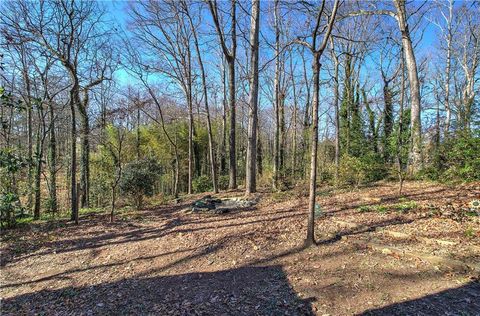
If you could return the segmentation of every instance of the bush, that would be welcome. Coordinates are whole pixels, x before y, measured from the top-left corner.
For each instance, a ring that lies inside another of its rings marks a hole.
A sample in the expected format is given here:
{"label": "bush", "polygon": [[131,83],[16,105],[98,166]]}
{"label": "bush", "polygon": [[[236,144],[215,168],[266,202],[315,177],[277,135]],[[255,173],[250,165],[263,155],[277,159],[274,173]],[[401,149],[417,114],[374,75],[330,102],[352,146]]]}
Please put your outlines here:
{"label": "bush", "polygon": [[362,163],[359,158],[354,157],[347,155],[343,155],[340,161],[338,177],[338,184],[343,185],[359,185],[363,182],[366,177],[362,165]]}
{"label": "bush", "polygon": [[220,190],[224,190],[228,189],[229,181],[229,176],[227,175],[220,175],[218,179],[218,186]]}
{"label": "bush", "polygon": [[6,227],[10,227],[14,226],[16,222],[16,218],[20,216],[25,212],[20,202],[19,196],[16,194],[10,192],[8,193],[2,193],[0,196],[0,221],[2,228],[5,224]]}
{"label": "bush", "polygon": [[153,160],[137,160],[126,165],[124,169],[119,183],[119,187],[121,192],[128,195],[134,199],[135,206],[139,209],[142,208],[143,196],[153,196],[156,181],[160,174],[160,166]]}
{"label": "bush", "polygon": [[480,137],[477,136],[465,135],[447,141],[443,144],[440,155],[443,162],[446,168],[445,177],[448,180],[461,179],[467,181],[476,181],[480,180]]}
{"label": "bush", "polygon": [[20,197],[18,194],[18,189],[14,179],[16,174],[20,172],[27,164],[27,161],[22,158],[11,149],[9,148],[4,148],[0,150],[0,225],[2,226],[11,227],[15,225],[17,217],[25,212],[21,204]]}
{"label": "bush", "polygon": [[468,134],[461,134],[454,137],[448,138],[445,142],[440,145],[437,151],[433,153],[435,159],[432,159],[431,163],[425,166],[425,168],[416,174],[416,178],[425,180],[444,181],[476,181],[480,180],[480,151],[480,137]]}
{"label": "bush", "polygon": [[203,175],[192,180],[193,191],[196,193],[200,193],[213,190],[212,189],[212,183],[211,179],[207,176]]}
{"label": "bush", "polygon": [[343,155],[340,161],[339,169],[338,184],[343,185],[353,185],[357,186],[363,184],[370,183],[382,179],[387,175],[387,171],[379,154],[369,153],[360,158],[347,155]]}
{"label": "bush", "polygon": [[378,154],[371,152],[361,158],[362,163],[362,167],[365,174],[365,182],[368,183],[374,182],[383,179],[387,176],[387,170],[382,157]]}

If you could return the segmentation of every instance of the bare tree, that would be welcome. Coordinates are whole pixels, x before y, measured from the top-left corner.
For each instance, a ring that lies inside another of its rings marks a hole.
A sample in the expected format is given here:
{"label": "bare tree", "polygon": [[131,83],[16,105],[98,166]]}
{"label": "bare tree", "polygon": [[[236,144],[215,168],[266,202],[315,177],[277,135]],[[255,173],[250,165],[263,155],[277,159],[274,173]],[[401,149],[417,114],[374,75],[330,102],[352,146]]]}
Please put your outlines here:
{"label": "bare tree", "polygon": [[[316,243],[314,233],[315,207],[317,168],[318,136],[318,121],[319,101],[320,79],[320,59],[325,49],[332,31],[340,1],[335,0],[332,10],[329,16],[325,9],[326,0],[323,0],[319,8],[316,8],[316,16],[313,30],[311,34],[311,43],[300,39],[296,42],[308,48],[313,56],[312,64],[313,78],[313,89],[312,116],[313,120],[311,130],[310,178],[309,183],[309,203],[307,233],[305,245],[309,246]],[[322,27],[322,18],[327,15],[327,24]],[[320,30],[324,31],[323,38],[319,41]]]}
{"label": "bare tree", "polygon": [[258,103],[259,66],[259,31],[260,9],[260,0],[252,0],[251,24],[250,35],[250,47],[251,51],[250,58],[250,76],[249,109],[248,136],[246,167],[246,193],[248,194],[256,192],[256,171],[257,147]]}
{"label": "bare tree", "polygon": [[[145,61],[145,66],[143,71],[160,73],[169,77],[175,81],[184,93],[187,102],[189,123],[188,154],[188,194],[193,193],[192,185],[194,161],[194,135],[193,102],[193,73],[192,66],[191,41],[193,34],[189,23],[180,11],[175,2],[171,1],[149,1],[147,2],[137,3],[131,7],[132,17],[136,26],[137,41],[149,50],[150,54],[150,60]],[[161,57],[163,62],[157,63],[158,57]]]}
{"label": "bare tree", "polygon": [[228,77],[229,99],[230,123],[229,146],[229,189],[236,189],[237,187],[236,177],[237,173],[236,158],[236,110],[235,101],[236,97],[235,78],[235,64],[237,43],[236,34],[237,23],[236,20],[236,0],[231,0],[231,8],[230,12],[231,24],[231,32],[230,36],[231,42],[231,48],[229,49],[226,44],[227,40],[220,24],[220,19],[218,11],[217,0],[208,0],[208,4],[210,9],[222,49],[224,56],[228,65]]}
{"label": "bare tree", "polygon": [[[78,210],[76,174],[77,166],[76,141],[77,134],[76,119],[76,111],[83,109],[80,95],[84,80],[82,76],[82,66],[93,67],[90,49],[101,51],[104,42],[100,42],[106,32],[101,28],[103,12],[96,2],[54,1],[28,2],[19,1],[3,14],[1,19],[10,37],[18,41],[28,41],[41,46],[60,62],[68,74],[70,81],[69,103],[71,124],[70,129],[71,142],[70,157],[70,166],[71,219],[78,223]],[[88,130],[82,129],[83,139],[88,138]],[[84,184],[85,189],[89,186]],[[88,178],[84,175],[84,179]]]}
{"label": "bare tree", "polygon": [[411,144],[409,156],[409,167],[412,172],[418,172],[422,167],[422,146],[421,123],[421,105],[420,84],[416,59],[408,22],[409,17],[407,13],[405,0],[392,0],[396,10],[377,10],[369,11],[361,10],[349,13],[347,16],[369,15],[381,15],[393,17],[396,21],[401,34],[402,42],[405,58],[405,62],[409,80],[410,87],[411,119]]}
{"label": "bare tree", "polygon": [[212,128],[208,98],[208,91],[207,86],[206,73],[203,61],[201,52],[196,28],[199,27],[194,25],[192,17],[188,8],[189,6],[185,0],[183,0],[179,3],[181,3],[182,8],[187,17],[192,31],[194,43],[197,55],[198,62],[200,67],[202,83],[205,106],[207,122],[208,137],[209,153],[210,160],[211,174],[213,189],[214,193],[218,193],[217,178],[216,165],[216,161],[214,151],[213,135]]}

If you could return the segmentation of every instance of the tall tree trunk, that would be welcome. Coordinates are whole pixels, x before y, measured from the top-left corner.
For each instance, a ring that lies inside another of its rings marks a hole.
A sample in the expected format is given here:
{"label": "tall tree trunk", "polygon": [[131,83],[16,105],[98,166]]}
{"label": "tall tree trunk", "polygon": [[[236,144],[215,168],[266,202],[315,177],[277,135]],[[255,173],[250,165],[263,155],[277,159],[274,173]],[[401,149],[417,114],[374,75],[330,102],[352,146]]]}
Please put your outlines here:
{"label": "tall tree trunk", "polygon": [[302,157],[301,165],[303,166],[302,171],[302,176],[306,176],[307,171],[307,164],[305,160],[307,154],[308,142],[307,143],[308,135],[308,131],[310,118],[310,114],[309,110],[311,101],[311,91],[309,83],[310,81],[308,77],[307,70],[307,65],[304,54],[304,51],[302,51],[301,58],[302,58],[303,72],[304,82],[306,89],[306,94],[305,107],[303,121],[303,129],[302,146],[301,144],[302,149],[302,153],[301,157]]}
{"label": "tall tree trunk", "polygon": [[317,166],[318,136],[318,119],[319,97],[319,83],[320,61],[320,54],[314,53],[312,64],[313,76],[313,101],[312,116],[311,139],[310,169],[309,194],[309,210],[307,230],[307,235],[305,243],[307,247],[315,243],[314,230],[316,186]]}
{"label": "tall tree trunk", "polygon": [[[40,219],[41,197],[41,175],[42,167],[43,145],[42,128],[40,125],[42,121],[41,118],[43,118],[43,114],[39,112],[39,120],[38,124],[39,124],[37,131],[36,139],[35,162],[34,185],[34,219]],[[41,105],[38,106],[41,107]]]}
{"label": "tall tree trunk", "polygon": [[405,60],[410,86],[411,120],[411,147],[409,155],[409,168],[412,173],[418,172],[422,167],[422,149],[421,126],[421,108],[420,85],[417,66],[412,41],[410,36],[405,7],[405,0],[395,0],[394,3],[397,10],[397,20],[402,37],[402,44],[404,51]]}
{"label": "tall tree trunk", "polygon": [[293,62],[291,58],[290,59],[290,72],[292,76],[292,85],[293,101],[294,105],[292,121],[293,121],[293,125],[292,146],[292,163],[291,172],[292,180],[295,180],[297,167],[296,166],[297,162],[296,158],[297,152],[297,130],[298,126],[297,122],[298,108],[297,96],[296,83],[293,66]]}
{"label": "tall tree trunk", "polygon": [[257,134],[256,132],[257,138],[257,160],[256,158],[257,166],[257,171],[260,176],[263,174],[263,163],[262,142],[260,132],[260,130],[258,122],[257,123]]}
{"label": "tall tree trunk", "polygon": [[309,246],[316,243],[315,240],[315,207],[316,187],[317,165],[318,137],[318,118],[319,104],[320,76],[320,59],[327,44],[332,30],[340,0],[335,0],[332,12],[328,20],[323,40],[319,48],[316,47],[318,32],[325,2],[324,1],[318,15],[316,25],[312,34],[312,45],[309,47],[313,54],[312,66],[313,76],[313,82],[314,90],[313,97],[312,120],[313,118],[311,133],[311,151],[309,191],[309,203],[307,229],[307,234],[305,242],[305,246]]}
{"label": "tall tree trunk", "polygon": [[446,67],[445,72],[445,100],[444,107],[445,105],[446,115],[444,129],[444,136],[448,137],[449,132],[450,128],[451,117],[450,96],[450,87],[451,65],[452,41],[452,28],[453,8],[454,0],[449,0],[449,14],[447,18],[447,39],[446,37],[447,45]]}
{"label": "tall tree trunk", "polygon": [[229,146],[229,189],[236,189],[237,187],[236,177],[237,173],[236,162],[236,117],[235,94],[235,59],[233,58],[228,62],[229,68],[229,88],[230,118]]}
{"label": "tall tree trunk", "polygon": [[89,120],[87,110],[87,106],[88,98],[83,100],[84,104],[78,108],[80,116],[81,127],[80,136],[81,145],[80,162],[80,204],[82,208],[89,208],[89,194],[90,172],[89,155],[90,157],[90,146],[89,137],[90,131]]}
{"label": "tall tree trunk", "polygon": [[403,174],[402,149],[403,143],[402,144],[403,124],[404,107],[405,89],[405,61],[403,52],[402,48],[401,59],[401,77],[400,98],[399,105],[400,103],[399,114],[399,125],[396,146],[397,144],[397,151],[396,160],[398,171],[399,183],[398,194],[401,195],[402,193],[404,177]]}
{"label": "tall tree trunk", "polygon": [[55,122],[56,120],[54,114],[53,102],[49,102],[49,118],[50,122],[49,139],[49,153],[48,151],[49,159],[49,181],[50,185],[49,189],[50,199],[50,211],[54,214],[56,214],[58,210],[57,191],[57,183],[56,179],[57,167],[57,163],[56,133],[56,126]]}
{"label": "tall tree trunk", "polygon": [[251,58],[250,62],[251,70],[250,77],[249,110],[248,133],[248,140],[246,164],[246,192],[247,194],[256,192],[256,169],[257,147],[257,126],[258,122],[257,114],[258,92],[258,83],[259,45],[259,24],[260,4],[260,0],[252,0],[251,25],[250,36]]}
{"label": "tall tree trunk", "polygon": [[335,181],[338,181],[339,172],[340,154],[340,128],[339,105],[339,62],[338,58],[335,54],[333,45],[333,41],[331,41],[332,48],[332,52],[331,54],[333,58],[334,62],[334,87],[333,85],[334,98],[335,120]]}
{"label": "tall tree trunk", "polygon": [[286,152],[285,148],[286,144],[286,135],[285,112],[285,94],[283,90],[282,90],[280,94],[280,102],[279,117],[280,121],[279,132],[280,136],[279,145],[279,171],[281,179],[283,179],[284,175],[285,163],[285,158]]}
{"label": "tall tree trunk", "polygon": [[280,97],[280,58],[279,54],[280,50],[280,40],[279,17],[279,0],[275,0],[274,7],[275,40],[275,65],[274,88],[274,97],[275,119],[275,132],[274,147],[273,186],[273,190],[279,190],[280,164]]}
{"label": "tall tree trunk", "polygon": [[226,69],[225,64],[226,63],[222,62],[223,67],[222,68],[222,79],[223,89],[222,112],[222,134],[220,150],[220,174],[225,176],[226,170],[226,146],[227,124],[227,94],[226,73]]}
{"label": "tall tree trunk", "polygon": [[193,193],[192,189],[193,167],[194,162],[193,161],[194,150],[193,145],[193,107],[190,92],[187,93],[189,94],[187,98],[188,106],[188,115],[189,119],[188,124],[189,131],[188,142],[188,184],[187,191],[188,195]]}
{"label": "tall tree trunk", "polygon": [[70,162],[70,183],[71,205],[71,220],[78,224],[78,211],[77,194],[76,171],[77,167],[76,148],[76,140],[77,136],[76,127],[76,119],[75,115],[76,107],[80,102],[79,91],[78,79],[72,77],[73,85],[70,91],[70,101],[69,99],[70,106],[71,122],[70,131],[71,135]]}
{"label": "tall tree trunk", "polygon": [[[136,127],[136,156],[137,160],[140,160],[140,104],[137,104],[137,108]],[[113,207],[114,209],[114,204]],[[113,201],[112,203],[114,203]],[[113,200],[113,197],[112,198]],[[113,222],[113,219],[112,220]]]}
{"label": "tall tree trunk", "polygon": [[391,89],[389,85],[390,81],[383,75],[383,87],[384,109],[384,131],[383,148],[384,158],[386,162],[390,161],[389,143],[389,139],[393,128],[393,106],[392,93]]}

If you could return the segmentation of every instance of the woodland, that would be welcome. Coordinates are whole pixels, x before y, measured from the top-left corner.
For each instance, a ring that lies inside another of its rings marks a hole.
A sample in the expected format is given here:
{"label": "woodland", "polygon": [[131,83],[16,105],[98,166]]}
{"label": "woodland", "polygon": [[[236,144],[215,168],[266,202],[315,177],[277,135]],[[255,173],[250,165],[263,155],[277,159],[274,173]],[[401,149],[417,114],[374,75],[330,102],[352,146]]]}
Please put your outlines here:
{"label": "woodland", "polygon": [[479,1],[433,0],[429,1],[293,0],[144,0],[138,1],[10,0],[0,2],[0,133],[1,315],[476,315],[480,314],[480,7]]}

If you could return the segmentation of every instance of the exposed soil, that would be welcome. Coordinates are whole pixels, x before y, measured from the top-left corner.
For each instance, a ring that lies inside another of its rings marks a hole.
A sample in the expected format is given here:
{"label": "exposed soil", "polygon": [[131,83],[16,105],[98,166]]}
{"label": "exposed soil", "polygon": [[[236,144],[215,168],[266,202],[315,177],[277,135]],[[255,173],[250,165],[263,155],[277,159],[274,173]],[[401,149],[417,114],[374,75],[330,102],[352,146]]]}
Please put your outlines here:
{"label": "exposed soil", "polygon": [[[304,188],[282,194],[258,193],[259,203],[251,207],[222,214],[209,214],[184,211],[198,196],[177,204],[152,208],[139,213],[125,214],[112,224],[108,224],[106,215],[94,215],[83,218],[78,227],[64,221],[48,228],[46,224],[8,231],[3,235],[1,281],[2,315],[246,315],[480,315],[480,293],[479,272],[474,269],[480,261],[480,218],[468,212],[468,202],[480,198],[480,184],[451,188],[423,182],[407,182],[402,200],[396,194],[396,184],[381,183],[373,187],[347,191],[320,190],[318,200],[323,210],[316,222],[318,246],[302,248],[306,227],[307,206]],[[468,267],[428,260],[427,255],[468,263]],[[414,202],[416,207],[403,212],[396,211],[396,204]],[[360,211],[360,206],[384,205],[381,211]],[[221,193],[218,197],[242,196],[241,192]]]}

